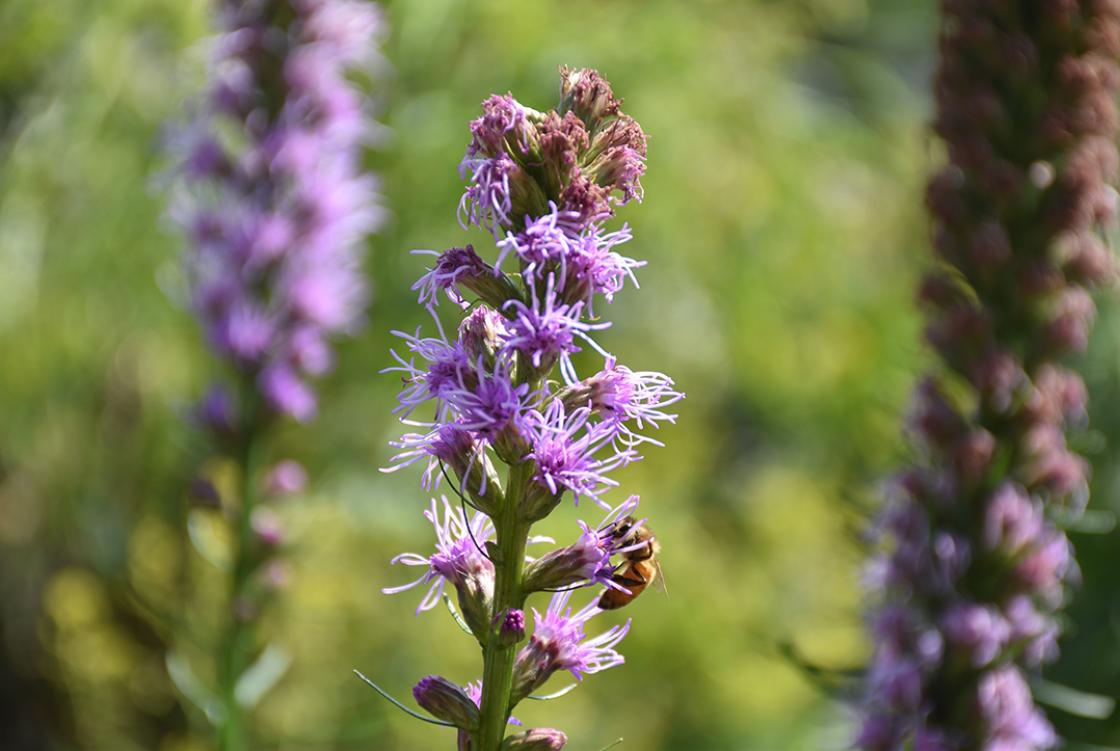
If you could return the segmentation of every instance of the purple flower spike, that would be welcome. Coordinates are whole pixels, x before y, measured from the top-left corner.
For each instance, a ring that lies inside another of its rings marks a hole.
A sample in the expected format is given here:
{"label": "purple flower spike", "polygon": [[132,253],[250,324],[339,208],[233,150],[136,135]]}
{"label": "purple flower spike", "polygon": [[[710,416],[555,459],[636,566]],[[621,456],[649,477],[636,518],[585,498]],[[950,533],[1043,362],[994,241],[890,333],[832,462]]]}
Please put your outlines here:
{"label": "purple flower spike", "polygon": [[[210,92],[191,123],[171,141],[180,143],[178,179],[170,212],[192,243],[186,264],[196,314],[214,351],[257,382],[270,410],[306,421],[315,413],[315,397],[307,378],[323,374],[330,365],[329,337],[353,332],[361,320],[368,295],[360,264],[366,236],[380,225],[382,213],[375,178],[361,172],[361,152],[374,126],[365,115],[361,96],[348,74],[374,62],[382,21],[375,5],[351,0],[298,1],[284,14],[276,14],[269,3],[221,4],[221,35],[212,48]],[[235,144],[223,136],[231,131],[245,134]]]}
{"label": "purple flower spike", "polygon": [[942,2],[933,128],[944,142],[947,164],[929,180],[926,196],[937,263],[921,285],[919,299],[927,319],[926,337],[940,360],[916,391],[908,429],[917,450],[917,465],[903,472],[879,520],[880,542],[872,567],[877,613],[869,619],[877,636],[863,699],[863,730],[856,744],[866,751],[983,749],[987,751],[1047,751],[1059,741],[1032,697],[1026,674],[1056,656],[1059,613],[1079,575],[1070,541],[1051,517],[1077,515],[1087,502],[1089,464],[1071,451],[1067,433],[1085,426],[1085,384],[1057,360],[1085,347],[1095,310],[1091,292],[1115,273],[1103,241],[1116,217],[1115,189],[1120,163],[1116,145],[1120,72],[1120,4],[1099,2],[1034,4],[1035,15],[1010,14],[998,3]]}
{"label": "purple flower spike", "polygon": [[[479,729],[458,732],[458,749],[553,751],[565,747],[566,735],[546,727],[507,737],[512,708],[560,669],[579,677],[622,663],[617,647],[630,622],[588,639],[584,630],[607,588],[637,596],[618,573],[625,557],[647,547],[653,554],[652,533],[633,531],[637,495],[612,508],[604,496],[619,484],[613,471],[639,459],[639,443],[662,444],[638,431],[676,421],[669,408],[683,397],[667,375],[622,367],[591,336],[610,325],[592,313],[598,299],[611,300],[645,263],[619,254],[618,247],[632,239],[630,229],[607,230],[615,208],[642,196],[638,180],[645,168],[645,136],[638,124],[624,114],[605,80],[592,70],[563,70],[561,106],[543,113],[523,106],[510,95],[489,97],[475,121],[459,172],[467,184],[459,206],[459,223],[489,229],[497,247],[494,262],[472,246],[414,253],[433,258],[413,288],[436,321],[437,336],[392,332],[406,343],[388,369],[403,381],[395,412],[410,431],[390,444],[397,449],[386,472],[421,464],[423,488],[432,489],[446,476],[460,500],[428,511],[438,536],[434,555],[404,554],[394,561],[425,570],[417,580],[386,592],[427,586],[419,610],[432,609],[450,581],[458,597],[460,621],[482,647],[487,683],[464,687],[479,709]],[[581,533],[572,543],[533,558],[522,551],[535,542],[556,542],[533,534],[532,526],[547,517],[570,492],[576,504],[586,496],[608,511],[597,527],[580,521]],[[939,556],[947,578],[971,550],[950,540],[930,545],[924,555]],[[526,645],[525,597],[537,591],[558,592],[545,614],[535,611],[535,628]],[[600,372],[581,380],[573,356],[588,346],[607,362]],[[445,294],[455,305],[458,324],[450,338],[434,309]],[[571,588],[595,587],[591,603],[575,612],[568,605]],[[1015,627],[1042,645],[1042,632],[1024,609]],[[1049,561],[1039,559],[1021,569],[1023,577],[1046,577]],[[226,293],[218,287],[211,295],[220,305]],[[468,520],[466,505],[480,512]]]}

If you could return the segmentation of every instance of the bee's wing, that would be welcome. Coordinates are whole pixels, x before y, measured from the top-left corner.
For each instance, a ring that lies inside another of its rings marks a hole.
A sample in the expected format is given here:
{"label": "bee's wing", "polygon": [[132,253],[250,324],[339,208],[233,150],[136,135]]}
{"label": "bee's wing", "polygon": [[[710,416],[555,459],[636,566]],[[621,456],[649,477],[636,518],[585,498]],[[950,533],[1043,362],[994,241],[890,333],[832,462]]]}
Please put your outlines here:
{"label": "bee's wing", "polygon": [[653,561],[657,575],[653,585],[656,589],[658,589],[668,596],[668,592],[666,580],[659,560],[655,557]]}

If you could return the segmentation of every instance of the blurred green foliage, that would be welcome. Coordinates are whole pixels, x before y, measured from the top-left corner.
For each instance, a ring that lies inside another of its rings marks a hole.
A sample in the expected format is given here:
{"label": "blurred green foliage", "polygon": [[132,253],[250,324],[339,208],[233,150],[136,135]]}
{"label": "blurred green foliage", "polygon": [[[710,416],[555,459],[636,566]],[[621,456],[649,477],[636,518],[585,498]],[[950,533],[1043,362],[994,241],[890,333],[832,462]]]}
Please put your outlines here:
{"label": "blurred green foliage", "polygon": [[[910,385],[926,360],[910,295],[927,251],[920,187],[933,159],[924,124],[934,25],[933,3],[883,0],[629,0],[508,3],[501,0],[400,0],[388,4],[387,65],[373,94],[387,128],[369,163],[382,177],[392,222],[371,243],[369,271],[378,291],[363,335],[338,347],[339,368],[323,383],[323,413],[316,423],[276,435],[275,452],[307,463],[313,490],[282,509],[291,534],[291,585],[264,627],[295,663],[254,715],[262,749],[423,749],[451,747],[450,735],[399,714],[351,676],[357,667],[403,698],[417,679],[434,671],[463,682],[478,678],[480,657],[442,611],[414,618],[415,598],[377,593],[408,575],[387,565],[392,554],[431,546],[415,472],[380,475],[399,427],[390,415],[397,384],[384,375],[391,328],[412,329],[424,318],[408,288],[422,266],[407,250],[489,240],[456,227],[457,166],[479,100],[510,89],[528,105],[545,108],[555,99],[557,64],[598,67],[651,136],[646,202],[619,212],[634,227],[633,255],[648,259],[639,293],[628,289],[610,310],[616,324],[600,341],[633,368],[669,371],[689,395],[662,448],[620,476],[627,491],[641,493],[662,545],[669,596],[649,594],[621,615],[635,617],[623,667],[597,676],[561,700],[519,708],[521,720],[564,728],[580,751],[626,737],[623,749],[806,751],[844,746],[851,726],[845,711],[784,654],[788,643],[812,663],[842,670],[860,665],[866,650],[860,628],[859,539],[879,481],[904,457],[898,426]],[[189,751],[211,748],[205,720],[172,686],[164,665],[169,651],[206,681],[223,580],[186,542],[188,482],[198,471],[225,472],[184,425],[183,410],[214,371],[182,301],[181,244],[161,219],[159,132],[198,89],[208,9],[206,0],[6,0],[0,7],[0,723],[4,748]],[[1109,695],[1120,694],[1120,652],[1116,648],[1116,534],[1079,539],[1087,581],[1058,681]],[[1120,318],[1107,311],[1088,364],[1100,432],[1120,437]],[[1116,508],[1114,452],[1094,433],[1085,444],[1099,465],[1097,507]],[[1075,738],[1120,744],[1117,722],[1080,723],[1057,712],[1054,719]],[[542,530],[563,539],[576,531],[577,510],[564,509]]]}

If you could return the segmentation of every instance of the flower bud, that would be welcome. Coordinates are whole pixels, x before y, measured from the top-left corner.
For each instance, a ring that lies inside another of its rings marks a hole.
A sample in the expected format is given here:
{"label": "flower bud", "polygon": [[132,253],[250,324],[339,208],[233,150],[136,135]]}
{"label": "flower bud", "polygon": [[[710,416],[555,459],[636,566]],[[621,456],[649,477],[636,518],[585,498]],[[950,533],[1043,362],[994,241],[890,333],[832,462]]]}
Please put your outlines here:
{"label": "flower bud", "polygon": [[614,96],[609,83],[594,69],[573,69],[563,65],[560,69],[561,77],[561,100],[558,110],[562,112],[574,112],[593,131],[603,119],[618,115],[621,102]]}
{"label": "flower bud", "polygon": [[982,668],[995,660],[1006,645],[1011,635],[1011,630],[1005,618],[995,608],[974,603],[960,602],[949,607],[941,621],[942,631],[951,646],[964,652],[973,667]]}
{"label": "flower bud", "polygon": [[596,530],[588,528],[575,544],[554,550],[526,565],[524,577],[524,590],[528,592],[557,589],[604,576],[609,577],[611,570],[609,544],[605,545]]}
{"label": "flower bud", "polygon": [[610,188],[599,185],[587,176],[577,167],[572,172],[570,182],[561,194],[560,198],[561,208],[565,211],[577,216],[581,225],[589,223],[597,218],[611,213],[609,200]]}
{"label": "flower bud", "polygon": [[472,311],[460,324],[458,332],[459,339],[472,363],[481,360],[484,369],[491,372],[494,368],[495,359],[503,344],[503,338],[507,330],[504,317],[489,307],[479,306]]}
{"label": "flower bud", "polygon": [[540,143],[548,184],[546,188],[549,195],[558,195],[561,189],[569,180],[572,169],[576,167],[581,155],[587,150],[590,144],[589,136],[583,123],[573,112],[568,112],[562,117],[555,112],[550,112],[540,126],[541,139]]}
{"label": "flower bud", "polygon": [[559,751],[564,748],[567,742],[567,736],[559,730],[548,728],[535,728],[519,734],[507,737],[500,747],[500,751]]}
{"label": "flower bud", "polygon": [[538,521],[548,516],[559,504],[563,496],[563,492],[554,493],[547,487],[540,483],[535,482],[529,484],[526,488],[522,498],[520,513],[521,518],[526,521]]}
{"label": "flower bud", "polygon": [[488,514],[494,514],[500,507],[503,497],[500,481],[491,461],[485,452],[481,450],[468,431],[460,429],[453,424],[440,427],[437,439],[430,445],[430,453],[453,472],[459,483],[458,489],[462,492],[469,493],[478,508]]}
{"label": "flower bud", "polygon": [[477,728],[480,720],[479,709],[462,688],[442,677],[433,675],[423,678],[413,689],[413,695],[418,705],[438,719],[451,723],[458,727],[469,731]]}
{"label": "flower bud", "polygon": [[498,642],[500,646],[505,647],[513,646],[521,641],[525,635],[525,621],[524,612],[519,609],[509,609],[495,616],[494,626],[498,631]]}

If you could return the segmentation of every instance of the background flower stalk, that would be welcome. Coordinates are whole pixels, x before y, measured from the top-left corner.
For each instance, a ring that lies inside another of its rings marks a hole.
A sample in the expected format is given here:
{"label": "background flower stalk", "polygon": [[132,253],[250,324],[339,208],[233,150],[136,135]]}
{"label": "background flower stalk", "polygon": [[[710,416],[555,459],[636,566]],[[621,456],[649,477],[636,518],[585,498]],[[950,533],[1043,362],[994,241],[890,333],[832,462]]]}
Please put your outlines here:
{"label": "background flower stalk", "polygon": [[229,369],[234,388],[215,384],[195,411],[195,420],[208,430],[216,449],[233,459],[240,477],[238,499],[216,499],[231,519],[233,546],[226,627],[216,656],[221,710],[217,713],[220,747],[227,751],[250,748],[238,683],[262,650],[255,627],[271,591],[283,582],[277,555],[285,542],[282,525],[267,505],[281,496],[301,491],[307,478],[301,466],[287,459],[269,470],[267,437],[278,418],[312,419],[318,402],[310,380],[331,370],[330,338],[353,332],[362,319],[367,293],[361,269],[365,238],[382,220],[374,178],[362,169],[361,156],[375,129],[366,102],[351,77],[358,69],[370,70],[382,21],[376,6],[356,0],[251,0],[218,3],[218,34],[211,41],[207,95],[195,108],[194,119],[174,132],[172,145],[179,160],[170,213],[190,241],[185,263],[192,306],[212,351]]}
{"label": "background flower stalk", "polygon": [[926,334],[942,365],[917,388],[909,426],[920,459],[897,478],[879,525],[885,544],[871,571],[872,584],[885,594],[869,616],[876,650],[867,675],[864,721],[857,745],[871,751],[901,749],[1048,749],[1058,745],[1056,734],[1032,698],[1027,676],[1057,655],[1058,612],[1077,571],[1068,539],[1055,518],[1079,512],[1087,499],[1088,464],[1067,446],[1065,432],[1084,424],[1086,393],[1080,378],[1062,363],[1085,347],[1094,312],[1090,290],[1113,279],[1113,261],[1103,231],[1115,218],[1117,57],[1120,53],[1120,4],[1108,1],[1003,3],[944,0],[937,77],[935,130],[945,142],[949,163],[929,181],[927,197],[938,264],[923,282],[919,297],[927,316]]}

